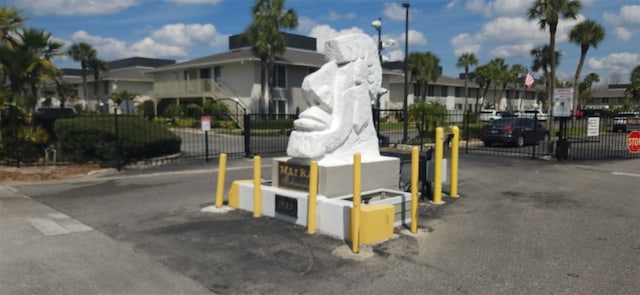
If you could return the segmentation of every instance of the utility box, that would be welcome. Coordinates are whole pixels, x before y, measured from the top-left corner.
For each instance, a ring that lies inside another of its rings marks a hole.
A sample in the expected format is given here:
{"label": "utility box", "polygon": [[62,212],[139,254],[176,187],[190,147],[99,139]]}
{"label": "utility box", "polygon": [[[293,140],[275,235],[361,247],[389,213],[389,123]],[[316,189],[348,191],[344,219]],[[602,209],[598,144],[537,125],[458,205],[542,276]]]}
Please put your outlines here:
{"label": "utility box", "polygon": [[[425,177],[426,181],[432,183],[434,182],[435,168],[435,161],[431,160],[426,162],[425,167],[426,165]],[[448,171],[447,166],[448,168],[448,162],[446,158],[445,158],[443,159],[442,160],[442,170],[441,168],[442,173],[442,177],[441,178],[442,182],[446,182],[447,180]]]}
{"label": "utility box", "polygon": [[393,227],[394,223],[395,207],[389,204],[370,204],[361,206],[360,221],[360,244],[371,244],[386,240],[393,236]]}

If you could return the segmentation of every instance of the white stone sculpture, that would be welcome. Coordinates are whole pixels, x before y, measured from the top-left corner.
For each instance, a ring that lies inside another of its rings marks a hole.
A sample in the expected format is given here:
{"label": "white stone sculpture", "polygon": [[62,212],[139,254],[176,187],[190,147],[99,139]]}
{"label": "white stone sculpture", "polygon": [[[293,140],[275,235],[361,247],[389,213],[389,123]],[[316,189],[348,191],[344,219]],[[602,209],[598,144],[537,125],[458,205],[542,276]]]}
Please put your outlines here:
{"label": "white stone sculpture", "polygon": [[292,132],[287,149],[288,157],[314,159],[324,163],[350,163],[355,152],[361,153],[363,162],[380,158],[377,136],[372,118],[371,102],[375,100],[381,88],[382,72],[376,45],[372,38],[364,34],[349,34],[327,41],[325,45],[325,64],[318,70],[304,78],[302,88],[304,98],[311,106],[301,113],[294,123],[295,130]]}

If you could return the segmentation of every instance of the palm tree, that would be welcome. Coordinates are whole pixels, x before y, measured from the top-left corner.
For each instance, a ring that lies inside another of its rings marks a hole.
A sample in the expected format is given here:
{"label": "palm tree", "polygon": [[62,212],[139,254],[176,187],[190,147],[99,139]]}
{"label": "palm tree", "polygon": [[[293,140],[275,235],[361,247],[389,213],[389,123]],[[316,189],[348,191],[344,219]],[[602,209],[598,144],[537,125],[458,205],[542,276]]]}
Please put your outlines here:
{"label": "palm tree", "polygon": [[0,35],[2,39],[2,44],[6,46],[6,42],[13,39],[12,34],[16,32],[23,27],[24,22],[28,19],[20,15],[20,10],[3,6],[0,9]]}
{"label": "palm tree", "polygon": [[[523,65],[519,64],[514,64],[513,66],[512,64],[510,71],[509,70],[510,75],[510,79],[513,83],[513,100],[514,102],[517,98],[516,92],[517,94],[519,76],[525,73],[525,69]],[[512,111],[512,107],[511,104],[508,104],[508,110]],[[522,85],[523,85],[524,88],[524,82]],[[509,101],[508,99],[507,102]]]}
{"label": "palm tree", "polygon": [[[539,19],[539,29],[544,30],[548,25],[549,29],[549,52],[553,53],[557,50],[555,45],[556,37],[556,33],[560,15],[565,18],[575,19],[582,6],[579,0],[535,0],[528,10],[528,17],[531,19]],[[555,85],[556,75],[555,73],[557,64],[555,54],[551,54],[550,59],[550,77],[546,80],[549,81],[547,99],[547,112],[549,112],[551,116],[548,121],[549,128],[553,119],[553,114],[551,114],[551,106]]]}
{"label": "palm tree", "polygon": [[[500,58],[495,58],[489,62],[488,66],[492,81],[494,86],[494,97],[493,104],[496,109],[499,103],[500,103],[499,99],[501,99],[508,79],[508,65],[504,59]],[[502,89],[500,95],[497,95],[497,85],[502,83]]]}
{"label": "palm tree", "polygon": [[625,91],[625,95],[632,99],[630,100],[636,104],[640,104],[640,65],[636,65],[638,66],[635,66],[630,75],[630,83],[628,87],[627,87]]}
{"label": "palm tree", "polygon": [[100,102],[99,91],[99,84],[100,72],[103,71],[107,71],[108,69],[106,62],[96,57],[92,57],[88,62],[88,67],[92,70],[93,74],[94,82],[94,94],[97,102]]}
{"label": "palm tree", "polygon": [[[424,103],[426,100],[428,85],[431,82],[435,82],[442,74],[442,69],[439,63],[440,59],[431,52],[420,53],[418,52],[414,52],[408,55],[408,69],[411,75],[411,79],[417,83],[418,89],[421,93],[421,99]],[[420,90],[424,89],[424,91]]]}
{"label": "palm tree", "polygon": [[[27,99],[24,103],[29,108],[34,107],[37,101],[37,85],[47,76],[54,76],[60,72],[53,64],[51,60],[55,56],[63,54],[60,51],[63,45],[51,40],[51,34],[43,30],[33,29],[26,29],[16,34],[18,39],[11,41],[12,46],[0,46],[0,63],[2,66],[3,73],[9,81],[9,85],[13,96],[17,95],[24,94]],[[29,91],[26,90],[25,86],[29,86],[31,95],[28,95]]]}
{"label": "palm tree", "polygon": [[60,108],[64,110],[65,106],[66,98],[71,95],[77,92],[76,85],[72,84],[71,84],[60,79],[59,81],[56,77],[56,79],[54,79],[56,84],[56,90],[58,97],[60,101]]}
{"label": "palm tree", "polygon": [[63,44],[51,40],[51,33],[42,30],[34,29],[25,29],[19,34],[21,41],[21,47],[16,50],[24,50],[30,52],[33,56],[33,64],[29,67],[30,71],[28,75],[28,78],[31,89],[32,95],[26,106],[32,107],[36,105],[37,101],[37,86],[46,80],[59,74],[60,71],[52,62],[53,57],[65,54],[61,51]]}
{"label": "palm tree", "polygon": [[480,89],[484,89],[482,96],[483,100],[483,106],[484,104],[484,98],[486,97],[489,87],[491,83],[491,72],[488,64],[476,67],[476,81],[479,85],[479,90],[476,99],[476,112],[480,111],[478,108],[479,103],[478,103],[480,96]]}
{"label": "palm tree", "polygon": [[81,66],[84,97],[86,99],[88,99],[88,88],[86,76],[88,67],[89,69],[89,61],[95,58],[97,54],[96,50],[88,43],[80,42],[81,43],[72,44],[68,51],[69,56],[71,56],[74,61],[80,62]]}
{"label": "palm tree", "polygon": [[573,27],[569,35],[569,39],[581,47],[581,54],[578,66],[574,78],[574,104],[573,109],[575,113],[579,105],[578,84],[581,71],[588,51],[590,47],[597,48],[598,44],[604,39],[605,35],[604,27],[592,20],[586,20]]}
{"label": "palm tree", "polygon": [[251,11],[253,19],[251,23],[243,34],[243,38],[250,44],[255,55],[261,59],[261,93],[259,105],[260,112],[264,112],[265,104],[265,97],[268,95],[265,87],[265,73],[268,69],[269,75],[269,93],[273,85],[273,73],[276,54],[282,54],[286,49],[286,37],[281,31],[281,29],[292,29],[297,27],[298,23],[296,12],[292,9],[285,10],[285,0],[257,0]]}
{"label": "palm tree", "polygon": [[467,109],[469,93],[468,83],[469,79],[469,66],[473,66],[478,64],[478,60],[475,54],[467,52],[467,53],[462,54],[458,59],[456,66],[459,68],[464,68],[465,72],[465,98],[464,107],[463,109],[466,113]]}
{"label": "palm tree", "polygon": [[[550,69],[551,61],[550,46],[546,45],[532,49],[530,53],[533,58],[531,67],[533,71],[538,71],[542,70],[545,83],[546,91],[547,91],[545,101],[549,101],[550,85]],[[561,55],[559,51],[555,51],[555,57],[556,65],[560,65],[560,59]]]}

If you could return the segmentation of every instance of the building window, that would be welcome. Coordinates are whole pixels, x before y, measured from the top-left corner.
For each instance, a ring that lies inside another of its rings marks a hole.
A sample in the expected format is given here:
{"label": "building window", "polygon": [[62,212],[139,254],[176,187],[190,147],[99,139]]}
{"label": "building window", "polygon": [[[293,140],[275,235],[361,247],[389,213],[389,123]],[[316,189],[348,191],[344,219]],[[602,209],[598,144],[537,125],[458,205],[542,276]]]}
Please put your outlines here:
{"label": "building window", "polygon": [[217,83],[220,80],[221,76],[221,67],[219,66],[215,66],[214,69],[214,79]]}
{"label": "building window", "polygon": [[103,93],[104,95],[108,95],[109,93],[109,81],[104,81],[103,84]]}
{"label": "building window", "polygon": [[447,97],[448,95],[448,87],[446,86],[442,86],[440,87],[441,89],[441,97]]}
{"label": "building window", "polygon": [[200,79],[211,79],[211,69],[209,68],[204,68],[200,69]]}
{"label": "building window", "polygon": [[455,106],[455,110],[461,110],[463,109],[463,105],[459,103],[456,103]]}
{"label": "building window", "polygon": [[609,98],[602,98],[602,103],[609,103]]}
{"label": "building window", "polygon": [[433,97],[434,95],[435,97],[435,87],[433,85],[429,85],[427,89],[427,96]]}
{"label": "building window", "polygon": [[276,65],[274,71],[274,88],[286,88],[286,66],[282,65]]}
{"label": "building window", "polygon": [[464,88],[460,87],[455,87],[454,92],[455,97],[463,97],[464,93],[462,92],[464,92]]}

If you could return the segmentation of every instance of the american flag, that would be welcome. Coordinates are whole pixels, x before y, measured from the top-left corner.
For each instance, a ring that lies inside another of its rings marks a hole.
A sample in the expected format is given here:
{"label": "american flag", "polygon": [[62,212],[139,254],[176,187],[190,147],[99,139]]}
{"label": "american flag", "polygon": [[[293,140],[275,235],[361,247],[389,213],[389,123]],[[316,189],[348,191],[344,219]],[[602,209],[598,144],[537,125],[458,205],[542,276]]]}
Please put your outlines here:
{"label": "american flag", "polygon": [[535,80],[533,76],[529,73],[528,69],[527,69],[525,77],[524,84],[527,88],[527,89],[531,89],[529,88],[533,87]]}

